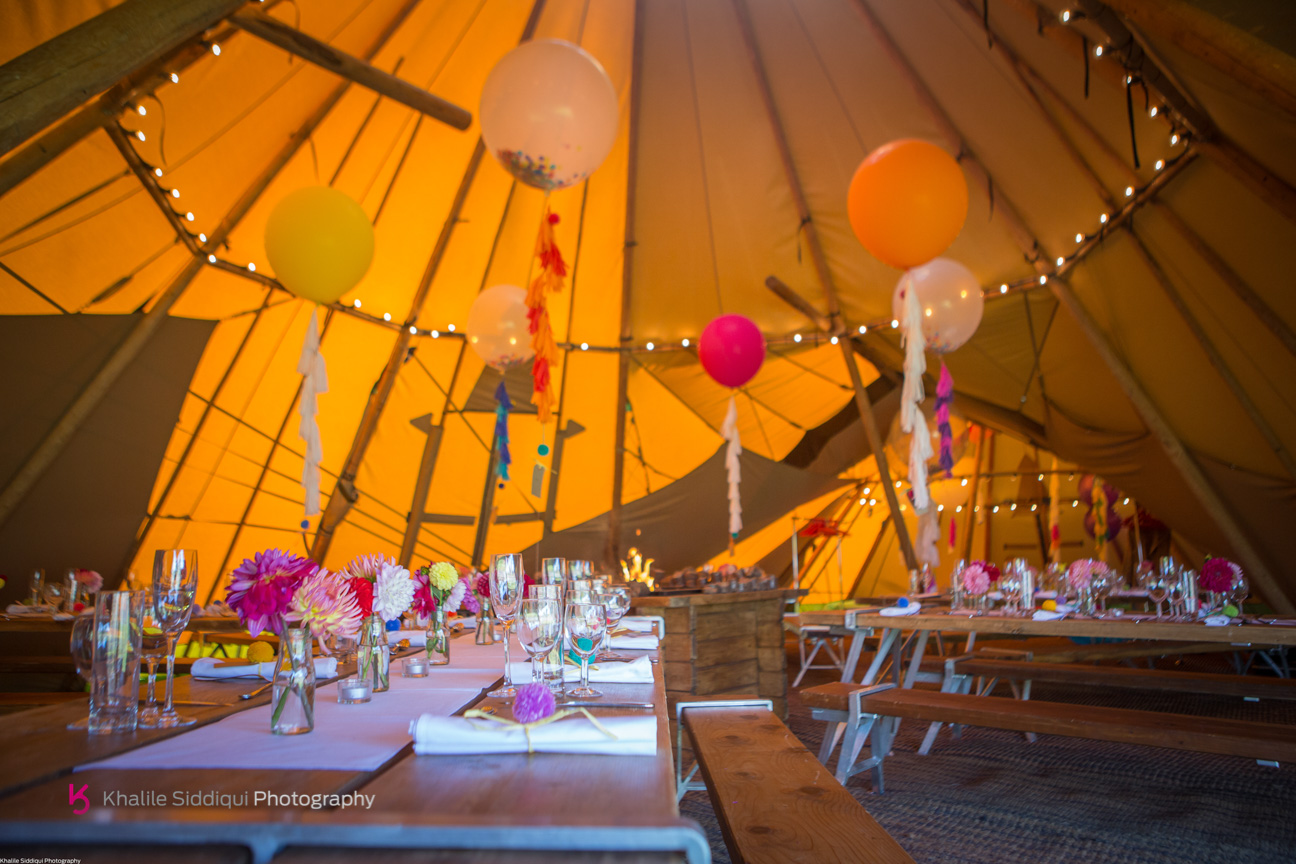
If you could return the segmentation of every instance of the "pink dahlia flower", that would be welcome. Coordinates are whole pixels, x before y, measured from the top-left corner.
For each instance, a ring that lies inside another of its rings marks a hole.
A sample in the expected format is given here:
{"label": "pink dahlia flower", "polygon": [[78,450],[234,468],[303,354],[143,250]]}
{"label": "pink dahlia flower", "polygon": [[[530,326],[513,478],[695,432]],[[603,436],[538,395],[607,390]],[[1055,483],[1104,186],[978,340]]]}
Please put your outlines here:
{"label": "pink dahlia flower", "polygon": [[288,610],[295,590],[319,569],[316,563],[282,550],[273,549],[255,554],[253,559],[246,559],[231,574],[226,596],[226,604],[235,611],[253,638],[266,629],[282,635],[285,614]]}
{"label": "pink dahlia flower", "polygon": [[989,589],[991,580],[989,571],[984,562],[974,561],[966,566],[962,572],[961,576],[964,592],[970,595],[979,596],[986,593]]}
{"label": "pink dahlia flower", "polygon": [[351,637],[358,632],[362,617],[361,610],[355,593],[345,575],[321,569],[305,579],[293,594],[286,620],[309,627],[312,636],[318,638],[322,649],[328,654],[324,639],[328,636]]}
{"label": "pink dahlia flower", "polygon": [[1243,575],[1243,570],[1235,563],[1225,558],[1211,558],[1205,562],[1201,570],[1199,581],[1199,586],[1202,590],[1219,593],[1231,591],[1240,581]]}

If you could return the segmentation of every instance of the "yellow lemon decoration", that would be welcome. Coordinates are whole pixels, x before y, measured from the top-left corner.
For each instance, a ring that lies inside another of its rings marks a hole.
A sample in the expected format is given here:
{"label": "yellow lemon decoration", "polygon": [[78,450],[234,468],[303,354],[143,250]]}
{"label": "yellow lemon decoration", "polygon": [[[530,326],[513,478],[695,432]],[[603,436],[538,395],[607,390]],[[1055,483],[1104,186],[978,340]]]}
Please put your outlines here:
{"label": "yellow lemon decoration", "polygon": [[368,270],[374,254],[374,234],[371,222],[359,204],[344,193],[328,187],[308,187],[291,192],[277,204],[266,223],[265,234],[266,253],[276,278],[289,290],[300,297],[325,305],[333,303],[358,284]]}
{"label": "yellow lemon decoration", "polygon": [[271,645],[264,641],[255,641],[249,646],[246,658],[251,663],[269,662],[275,659],[275,651]]}
{"label": "yellow lemon decoration", "polygon": [[1056,611],[1057,607],[1057,603],[1053,600],[1049,599],[1050,600],[1044,600],[1041,604],[1041,608],[1047,611]]}

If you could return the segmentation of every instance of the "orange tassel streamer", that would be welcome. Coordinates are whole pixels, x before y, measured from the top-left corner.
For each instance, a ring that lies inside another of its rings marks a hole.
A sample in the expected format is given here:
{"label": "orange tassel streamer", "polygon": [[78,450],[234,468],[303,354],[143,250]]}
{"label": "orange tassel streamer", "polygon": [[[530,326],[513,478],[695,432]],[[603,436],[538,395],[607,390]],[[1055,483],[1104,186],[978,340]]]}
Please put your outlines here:
{"label": "orange tassel streamer", "polygon": [[550,420],[555,399],[551,385],[551,370],[557,358],[557,347],[553,337],[547,306],[548,295],[562,290],[567,272],[567,266],[554,240],[554,225],[559,222],[559,217],[551,212],[546,205],[534,253],[539,260],[540,272],[529,286],[526,301],[534,357],[532,370],[533,382],[532,404],[536,406],[539,423],[544,424]]}

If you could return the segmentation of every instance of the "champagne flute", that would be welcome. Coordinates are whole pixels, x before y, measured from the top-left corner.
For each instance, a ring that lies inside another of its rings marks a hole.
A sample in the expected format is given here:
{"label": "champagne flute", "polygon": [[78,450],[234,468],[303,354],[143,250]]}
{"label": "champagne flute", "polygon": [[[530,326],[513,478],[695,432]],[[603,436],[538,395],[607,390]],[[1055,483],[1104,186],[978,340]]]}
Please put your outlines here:
{"label": "champagne flute", "polygon": [[152,589],[146,589],[143,616],[142,650],[143,658],[147,665],[147,693],[145,706],[139,711],[138,728],[157,728],[160,712],[156,698],[156,677],[158,661],[162,658],[167,646],[167,637],[157,616]]}
{"label": "champagne flute", "polygon": [[[94,612],[90,610],[77,616],[73,624],[70,640],[70,650],[77,674],[86,681],[90,680],[93,666],[94,628]],[[83,731],[88,728],[88,717],[66,725],[68,730]]]}
{"label": "champagne flute", "polygon": [[569,691],[569,695],[579,698],[594,698],[602,696],[602,692],[589,687],[588,676],[590,661],[606,629],[606,614],[603,606],[592,603],[568,603],[565,618],[566,627],[572,648],[580,659],[580,686],[574,690]]}
{"label": "champagne flute", "polygon": [[503,627],[504,655],[504,677],[502,686],[486,695],[494,698],[512,698],[517,692],[512,682],[509,656],[510,652],[510,629],[520,603],[524,581],[523,563],[521,554],[494,555],[490,580],[492,606]]}
{"label": "champagne flute", "polygon": [[516,620],[518,640],[531,659],[533,683],[541,683],[545,679],[540,660],[552,650],[560,638],[562,627],[561,607],[556,599],[524,599],[520,604]]}
{"label": "champagne flute", "polygon": [[165,635],[167,655],[166,699],[164,708],[157,717],[153,728],[173,728],[192,725],[196,718],[179,715],[173,708],[173,693],[175,650],[178,638],[188,625],[196,593],[198,575],[196,550],[170,549],[155,552],[152,596],[155,620]]}

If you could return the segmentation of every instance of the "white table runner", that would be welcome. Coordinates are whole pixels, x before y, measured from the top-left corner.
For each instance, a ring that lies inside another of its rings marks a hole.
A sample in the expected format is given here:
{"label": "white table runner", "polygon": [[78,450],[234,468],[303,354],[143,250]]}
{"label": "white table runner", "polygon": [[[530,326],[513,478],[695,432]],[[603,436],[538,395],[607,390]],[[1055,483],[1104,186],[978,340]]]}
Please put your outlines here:
{"label": "white table runner", "polygon": [[343,706],[336,702],[336,683],[318,687],[315,699],[315,729],[311,733],[293,736],[273,735],[270,731],[271,704],[254,707],[198,729],[95,763],[82,766],[76,770],[193,768],[374,771],[410,742],[410,722],[424,714],[451,716],[503,675],[503,645],[478,646],[463,638],[451,642],[452,665],[433,668],[427,678],[405,678],[400,675],[401,661],[392,662],[389,692],[376,693],[370,703]]}

